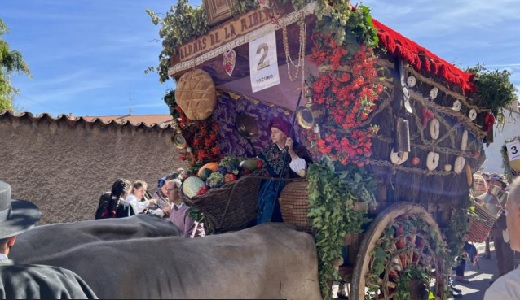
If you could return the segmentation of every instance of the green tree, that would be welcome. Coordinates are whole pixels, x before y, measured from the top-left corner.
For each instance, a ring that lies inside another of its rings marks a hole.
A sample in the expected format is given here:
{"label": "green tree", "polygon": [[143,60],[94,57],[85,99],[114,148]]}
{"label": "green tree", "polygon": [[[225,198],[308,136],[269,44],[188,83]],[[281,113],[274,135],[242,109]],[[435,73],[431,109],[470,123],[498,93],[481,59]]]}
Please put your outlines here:
{"label": "green tree", "polygon": [[10,50],[8,43],[2,38],[3,34],[8,32],[8,29],[4,22],[0,18],[0,111],[13,108],[12,103],[13,96],[19,92],[11,83],[10,76],[12,73],[25,74],[31,77],[31,74],[28,66],[23,59],[21,53],[15,50]]}
{"label": "green tree", "polygon": [[502,109],[508,107],[513,103],[518,100],[517,90],[510,80],[511,72],[504,70],[497,70],[491,71],[482,65],[478,63],[476,66],[467,68],[466,71],[474,74],[477,91],[474,96],[479,106],[490,108],[492,113],[496,118],[503,119],[503,115]]}
{"label": "green tree", "polygon": [[160,77],[160,82],[162,83],[170,79],[168,75],[168,69],[170,66],[170,58],[175,55],[178,47],[183,44],[194,38],[205,34],[208,30],[204,8],[201,6],[191,6],[188,0],[178,0],[176,5],[172,6],[163,18],[151,10],[145,10],[151,18],[153,25],[160,25],[159,35],[162,40],[163,49],[159,55],[159,66],[155,67],[149,67],[144,73],[157,72]]}

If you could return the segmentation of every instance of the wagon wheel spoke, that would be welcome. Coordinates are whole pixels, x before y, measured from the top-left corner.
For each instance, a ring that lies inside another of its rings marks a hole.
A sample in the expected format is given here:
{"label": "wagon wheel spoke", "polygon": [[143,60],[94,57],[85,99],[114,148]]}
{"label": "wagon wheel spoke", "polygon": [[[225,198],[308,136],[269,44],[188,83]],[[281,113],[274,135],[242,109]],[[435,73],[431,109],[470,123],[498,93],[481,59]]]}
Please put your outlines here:
{"label": "wagon wheel spoke", "polygon": [[443,271],[437,261],[442,254],[441,237],[438,227],[430,214],[421,207],[413,204],[402,203],[391,207],[376,218],[370,226],[361,245],[353,275],[351,290],[351,299],[413,299],[432,292],[436,296],[442,296],[437,290]]}

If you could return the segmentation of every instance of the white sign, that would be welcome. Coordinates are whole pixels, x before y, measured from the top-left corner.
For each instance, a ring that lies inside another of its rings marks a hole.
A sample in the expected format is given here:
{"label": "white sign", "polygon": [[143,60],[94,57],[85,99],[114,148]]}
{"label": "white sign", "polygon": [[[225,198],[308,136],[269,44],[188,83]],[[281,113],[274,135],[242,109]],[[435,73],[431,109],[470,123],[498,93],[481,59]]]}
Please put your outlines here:
{"label": "white sign", "polygon": [[266,89],[272,86],[280,84],[280,79],[277,58],[277,52],[275,38],[275,31],[268,34],[249,43],[249,53],[250,79],[253,93],[261,90]]}
{"label": "white sign", "polygon": [[519,140],[516,139],[516,140],[506,143],[505,144],[505,145],[507,149],[509,161],[519,160],[520,158],[520,145]]}

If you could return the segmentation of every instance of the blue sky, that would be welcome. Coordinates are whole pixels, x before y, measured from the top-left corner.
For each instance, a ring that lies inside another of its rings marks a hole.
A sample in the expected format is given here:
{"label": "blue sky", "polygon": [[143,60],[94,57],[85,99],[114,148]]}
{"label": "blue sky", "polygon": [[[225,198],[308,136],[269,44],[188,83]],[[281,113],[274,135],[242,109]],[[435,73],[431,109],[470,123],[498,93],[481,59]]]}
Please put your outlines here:
{"label": "blue sky", "polygon": [[[101,1],[97,0],[2,0],[0,15],[11,31],[5,37],[11,48],[21,51],[32,72],[32,79],[22,76],[12,76],[13,84],[20,89],[20,95],[15,98],[15,104],[19,109],[37,114],[47,112],[54,116],[70,113],[77,116],[120,115],[129,113],[130,107],[134,114],[159,114],[168,113],[168,109],[162,100],[165,90],[175,87],[172,81],[160,84],[157,74],[143,74],[148,66],[156,66],[161,48],[158,33],[159,27],[152,24],[145,10],[150,9],[159,13],[165,13],[177,0],[130,1],[116,0]],[[425,0],[406,1],[402,0],[370,0],[362,2],[371,8],[375,18],[425,47],[441,57],[461,67],[472,66],[479,62],[492,69],[498,68],[512,71],[512,82],[519,88],[520,60],[520,0],[441,0],[437,1]],[[191,1],[192,4],[199,5],[201,1]]]}

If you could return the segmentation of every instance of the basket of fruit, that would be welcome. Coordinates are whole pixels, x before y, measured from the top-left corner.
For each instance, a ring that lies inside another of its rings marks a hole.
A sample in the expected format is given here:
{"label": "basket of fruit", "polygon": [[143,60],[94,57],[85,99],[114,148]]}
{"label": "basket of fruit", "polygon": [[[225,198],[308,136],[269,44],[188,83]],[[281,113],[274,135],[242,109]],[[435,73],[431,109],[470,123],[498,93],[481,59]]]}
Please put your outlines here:
{"label": "basket of fruit", "polygon": [[183,190],[184,202],[188,205],[202,212],[205,220],[205,224],[215,232],[223,232],[239,230],[244,228],[255,220],[257,216],[257,203],[258,191],[262,180],[266,178],[264,169],[262,169],[262,161],[258,159],[248,159],[241,161],[240,159],[231,157],[225,157],[218,163],[212,163],[202,166],[196,174],[185,179],[183,183]]}

